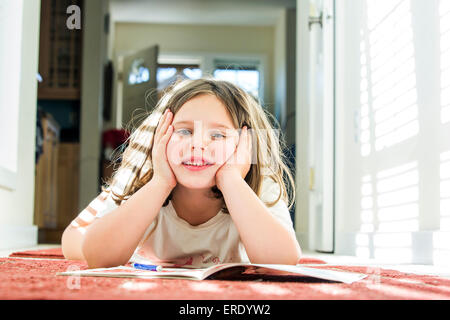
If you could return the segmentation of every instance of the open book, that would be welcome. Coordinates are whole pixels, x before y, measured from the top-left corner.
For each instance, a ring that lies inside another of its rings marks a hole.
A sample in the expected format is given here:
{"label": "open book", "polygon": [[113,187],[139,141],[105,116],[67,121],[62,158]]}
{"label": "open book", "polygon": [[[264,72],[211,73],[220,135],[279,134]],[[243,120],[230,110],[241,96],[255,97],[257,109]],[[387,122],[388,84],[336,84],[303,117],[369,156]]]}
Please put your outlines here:
{"label": "open book", "polygon": [[280,277],[280,281],[283,277],[289,277],[290,281],[295,281],[296,276],[300,282],[306,277],[308,277],[330,281],[341,282],[349,284],[362,279],[368,275],[359,273],[322,269],[298,265],[262,264],[240,263],[223,263],[206,268],[196,269],[174,268],[164,268],[160,271],[141,270],[128,266],[121,266],[109,268],[104,268],[70,271],[57,273],[57,275],[76,276],[122,277],[151,279],[156,278],[186,279],[195,280],[215,279],[226,280],[243,280],[254,279],[263,276],[269,276],[273,279]]}

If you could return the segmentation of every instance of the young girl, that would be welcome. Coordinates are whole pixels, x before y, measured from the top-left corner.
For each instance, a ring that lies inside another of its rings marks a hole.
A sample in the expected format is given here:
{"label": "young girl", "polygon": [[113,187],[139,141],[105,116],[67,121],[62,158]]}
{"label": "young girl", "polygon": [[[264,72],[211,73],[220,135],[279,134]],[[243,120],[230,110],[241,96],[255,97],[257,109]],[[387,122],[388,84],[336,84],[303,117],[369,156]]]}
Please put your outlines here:
{"label": "young girl", "polygon": [[269,121],[269,116],[254,98],[238,87],[226,81],[205,78],[196,80],[183,80],[166,92],[153,111],[131,135],[120,166],[111,180],[108,187],[83,210],[66,229],[62,238],[62,248],[66,259],[86,260],[90,268],[111,267],[133,262],[185,267],[206,267],[220,263],[243,262],[275,264],[297,264],[300,258],[301,250],[296,238],[288,208],[288,192],[284,181],[286,176],[291,186],[291,202],[295,195],[293,178],[285,164],[279,138]]}

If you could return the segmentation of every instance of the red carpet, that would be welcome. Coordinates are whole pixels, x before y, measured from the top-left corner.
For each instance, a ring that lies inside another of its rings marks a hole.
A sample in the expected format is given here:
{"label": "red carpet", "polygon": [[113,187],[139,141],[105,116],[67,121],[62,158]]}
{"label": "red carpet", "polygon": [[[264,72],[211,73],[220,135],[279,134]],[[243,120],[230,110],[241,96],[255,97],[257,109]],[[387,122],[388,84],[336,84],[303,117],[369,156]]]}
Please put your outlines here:
{"label": "red carpet", "polygon": [[9,257],[21,257],[36,258],[57,259],[64,259],[64,256],[61,248],[53,248],[49,249],[35,250],[25,251],[15,252],[9,255]]}
{"label": "red carpet", "polygon": [[[53,248],[49,249],[35,250],[15,252],[9,255],[9,257],[20,257],[35,258],[58,259],[65,259],[61,248]],[[322,260],[308,257],[300,258],[299,264],[325,264],[326,262]]]}
{"label": "red carpet", "polygon": [[377,299],[450,299],[450,279],[433,276],[425,276],[402,273],[398,271],[350,266],[316,266],[320,268],[330,268],[365,273],[368,277],[360,281],[350,284],[311,281],[307,279],[303,282],[291,282],[288,277],[284,282],[276,282],[269,278],[264,281],[231,281],[209,280],[199,281],[164,279],[156,279],[152,280],[138,279],[87,277],[78,278],[74,277],[55,276],[55,273],[72,269],[86,269],[87,265],[83,262],[45,259],[37,260],[18,258],[0,258],[0,299],[129,299],[184,300],[238,300],[242,299],[251,300],[299,300],[322,299],[362,299],[366,300]]}

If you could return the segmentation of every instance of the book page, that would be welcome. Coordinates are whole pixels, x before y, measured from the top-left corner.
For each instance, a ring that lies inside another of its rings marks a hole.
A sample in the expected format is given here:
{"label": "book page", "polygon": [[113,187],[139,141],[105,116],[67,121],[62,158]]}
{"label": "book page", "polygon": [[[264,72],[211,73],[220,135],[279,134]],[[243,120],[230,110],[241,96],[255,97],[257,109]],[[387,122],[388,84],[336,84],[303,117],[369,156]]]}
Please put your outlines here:
{"label": "book page", "polygon": [[341,282],[349,284],[367,277],[365,274],[343,271],[329,270],[321,268],[321,269],[318,268],[288,265],[266,264],[256,264],[255,266],[277,270],[311,277],[321,279],[333,281]]}
{"label": "book page", "polygon": [[[110,268],[103,268],[73,271],[57,273],[58,275],[87,276],[118,277],[122,277],[145,278],[149,279],[154,278],[171,278],[182,279],[203,280],[223,270],[242,267],[242,272],[245,272],[246,268],[253,274],[270,275],[294,275],[305,276],[332,281],[347,283],[349,284],[362,279],[368,276],[363,274],[344,271],[331,270],[300,266],[272,264],[227,263],[217,265],[202,269],[170,268],[165,268],[161,271],[140,270],[129,266],[122,266]],[[226,280],[225,276],[222,280]]]}
{"label": "book page", "polygon": [[57,273],[57,275],[74,276],[88,276],[111,277],[119,277],[142,278],[184,278],[189,279],[202,280],[203,276],[204,269],[196,269],[174,268],[165,268],[161,271],[140,270],[132,267],[124,266],[117,266],[119,267],[106,268],[102,268],[82,270],[63,272]]}

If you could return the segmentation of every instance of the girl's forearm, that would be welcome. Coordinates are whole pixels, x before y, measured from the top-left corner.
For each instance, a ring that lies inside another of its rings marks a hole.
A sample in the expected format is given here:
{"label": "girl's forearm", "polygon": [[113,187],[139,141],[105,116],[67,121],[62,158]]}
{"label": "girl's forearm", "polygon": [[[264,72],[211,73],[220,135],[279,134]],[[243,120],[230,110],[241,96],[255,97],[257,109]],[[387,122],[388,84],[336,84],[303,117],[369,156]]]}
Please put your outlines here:
{"label": "girl's forearm", "polygon": [[125,264],[129,260],[148,227],[153,221],[159,212],[165,200],[171,192],[170,188],[156,180],[152,179],[128,199],[110,213],[101,218],[96,220],[87,228],[82,245],[82,252],[90,268],[110,267]]}
{"label": "girl's forearm", "polygon": [[274,217],[265,205],[241,177],[236,176],[228,179],[222,186],[222,191],[228,209],[237,228],[251,263],[280,264],[297,264],[301,254],[301,249],[294,235],[286,230],[284,226]]}

